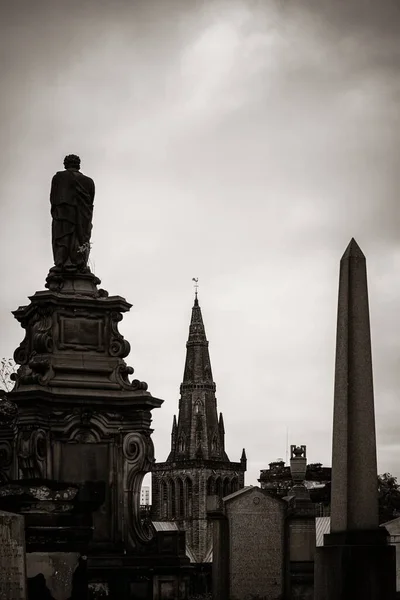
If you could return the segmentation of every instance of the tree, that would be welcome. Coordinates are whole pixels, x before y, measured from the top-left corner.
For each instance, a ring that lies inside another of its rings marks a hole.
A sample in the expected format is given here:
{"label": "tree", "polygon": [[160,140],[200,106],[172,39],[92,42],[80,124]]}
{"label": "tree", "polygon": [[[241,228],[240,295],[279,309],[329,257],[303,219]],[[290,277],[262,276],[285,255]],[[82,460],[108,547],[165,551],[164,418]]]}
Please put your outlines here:
{"label": "tree", "polygon": [[7,392],[11,391],[14,385],[12,380],[11,375],[17,371],[17,366],[13,360],[9,358],[2,358],[0,361],[0,391]]}
{"label": "tree", "polygon": [[383,474],[378,476],[379,512],[379,520],[380,524],[384,523],[400,516],[400,486],[397,482],[397,478],[388,473]]}

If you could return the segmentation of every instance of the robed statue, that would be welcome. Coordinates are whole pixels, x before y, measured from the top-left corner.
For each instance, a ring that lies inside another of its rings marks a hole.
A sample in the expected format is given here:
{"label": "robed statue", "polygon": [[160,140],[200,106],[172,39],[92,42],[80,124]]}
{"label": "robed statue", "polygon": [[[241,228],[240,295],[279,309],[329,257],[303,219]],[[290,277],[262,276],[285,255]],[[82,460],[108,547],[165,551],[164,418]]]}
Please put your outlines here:
{"label": "robed statue", "polygon": [[75,155],[67,155],[64,160],[65,170],[56,173],[52,180],[50,197],[52,221],[52,242],[54,261],[56,269],[61,271],[73,269],[72,270],[86,271],[90,248],[90,242],[92,227],[93,207],[95,192],[94,181],[80,172],[80,158]]}

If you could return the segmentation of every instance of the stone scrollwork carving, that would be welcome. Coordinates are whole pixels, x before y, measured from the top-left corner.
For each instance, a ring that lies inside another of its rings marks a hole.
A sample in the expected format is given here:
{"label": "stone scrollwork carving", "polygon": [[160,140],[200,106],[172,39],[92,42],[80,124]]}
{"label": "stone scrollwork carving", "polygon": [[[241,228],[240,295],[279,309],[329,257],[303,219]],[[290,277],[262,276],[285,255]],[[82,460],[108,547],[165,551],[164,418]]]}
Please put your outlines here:
{"label": "stone scrollwork carving", "polygon": [[14,358],[15,363],[21,365],[27,364],[29,360],[29,344],[28,339],[26,336],[19,346],[15,351],[13,356]]}
{"label": "stone scrollwork carving", "polygon": [[33,354],[50,354],[53,350],[52,327],[53,323],[52,316],[53,312],[51,308],[46,307],[39,307],[30,324],[23,320],[21,322],[22,327],[26,329],[26,336],[14,353],[14,359],[17,364],[24,365],[28,363]]}
{"label": "stone scrollwork carving", "polygon": [[44,306],[37,308],[30,325],[25,319],[21,320],[21,324],[26,330],[26,336],[14,353],[14,359],[17,364],[21,365],[17,372],[12,375],[12,380],[16,382],[17,389],[22,384],[34,384],[45,385],[53,375],[48,355],[52,353],[54,346],[52,334],[53,322],[53,308]]}
{"label": "stone scrollwork carving", "polygon": [[52,310],[47,307],[39,307],[37,310],[37,315],[32,327],[32,350],[38,354],[42,354],[51,353],[53,350],[53,341],[51,333],[53,321],[52,318]]}
{"label": "stone scrollwork carving", "polygon": [[128,376],[134,373],[133,367],[128,366],[124,363],[116,367],[115,377],[117,382],[123,389],[131,391],[147,391],[148,387],[147,383],[136,380],[130,381]]}
{"label": "stone scrollwork carving", "polygon": [[145,475],[149,470],[154,461],[154,449],[152,441],[149,435],[133,432],[126,435],[123,441],[123,454],[126,461],[125,476],[125,488],[127,496],[125,503],[126,518],[129,525],[129,530],[130,543],[135,547],[141,544],[144,544],[151,540],[153,536],[151,529],[141,520],[140,509],[140,494],[142,482]]}
{"label": "stone scrollwork carving", "polygon": [[46,385],[54,375],[54,373],[49,360],[46,356],[37,355],[34,351],[31,356],[28,365],[24,364],[19,368],[17,372],[12,375],[11,379],[16,382],[16,390],[21,385]]}
{"label": "stone scrollwork carving", "polygon": [[19,433],[17,446],[18,448],[18,465],[23,477],[29,479],[46,478],[47,439],[46,434],[43,430],[38,429],[32,432],[28,431],[23,431]]}
{"label": "stone scrollwork carving", "polygon": [[110,355],[114,357],[124,358],[129,355],[130,350],[130,346],[129,342],[125,340],[118,330],[118,324],[122,319],[122,315],[114,310],[110,316],[110,324],[111,334],[109,346],[109,351]]}

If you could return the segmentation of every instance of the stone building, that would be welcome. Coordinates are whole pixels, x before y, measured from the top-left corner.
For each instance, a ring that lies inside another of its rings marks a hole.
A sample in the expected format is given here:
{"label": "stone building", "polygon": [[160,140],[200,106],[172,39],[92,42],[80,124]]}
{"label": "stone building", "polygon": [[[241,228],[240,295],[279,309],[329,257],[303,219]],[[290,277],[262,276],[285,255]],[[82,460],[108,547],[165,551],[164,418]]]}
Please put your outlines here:
{"label": "stone building", "polygon": [[290,467],[292,484],[286,496],[281,497],[277,494],[271,494],[268,490],[253,486],[246,487],[221,499],[216,496],[208,497],[208,517],[213,524],[213,599],[218,600],[250,598],[312,600],[313,596],[313,575],[315,544],[315,508],[304,480],[306,472],[306,446],[291,445]]}
{"label": "stone building", "polygon": [[181,530],[185,530],[189,556],[193,562],[207,562],[211,560],[212,546],[211,524],[207,522],[206,497],[215,494],[222,498],[244,487],[244,476],[247,464],[246,454],[243,450],[240,462],[231,462],[225,451],[225,433],[222,413],[217,414],[216,386],[213,380],[207,340],[201,311],[196,293],[194,304],[192,311],[183,381],[180,388],[179,412],[178,421],[174,415],[171,439],[171,451],[166,461],[152,465],[152,515],[154,521],[175,521]]}
{"label": "stone building", "polygon": [[[320,463],[311,463],[307,465],[305,479],[304,483],[309,491],[311,500],[315,505],[317,516],[322,517],[330,515],[331,467],[325,467]],[[290,466],[286,466],[283,460],[279,459],[276,461],[269,463],[269,469],[264,469],[260,471],[259,481],[261,489],[268,491],[271,495],[275,495],[281,498],[288,494],[293,485],[293,481]]]}

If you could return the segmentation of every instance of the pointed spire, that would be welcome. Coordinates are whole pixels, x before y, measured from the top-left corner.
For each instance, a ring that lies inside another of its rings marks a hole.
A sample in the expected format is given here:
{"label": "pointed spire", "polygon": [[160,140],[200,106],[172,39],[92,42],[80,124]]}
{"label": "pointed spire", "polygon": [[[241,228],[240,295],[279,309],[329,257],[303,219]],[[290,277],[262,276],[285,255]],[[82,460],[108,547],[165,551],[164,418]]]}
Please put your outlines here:
{"label": "pointed spire", "polygon": [[247,458],[246,453],[244,448],[243,448],[241,457],[240,462],[245,463],[247,463]]}
{"label": "pointed spire", "polygon": [[[224,450],[224,431],[223,418],[218,421],[217,404],[215,394],[216,387],[213,381],[208,345],[203,319],[198,297],[196,292],[192,309],[190,322],[183,381],[180,387],[179,414],[176,432],[176,449],[178,450],[181,438],[185,439],[184,449],[177,454],[179,460],[190,460],[197,458],[229,461]],[[168,460],[173,457],[172,451]]]}
{"label": "pointed spire", "polygon": [[177,425],[176,415],[174,415],[173,418],[173,423],[171,435],[171,452],[175,452],[176,448]]}
{"label": "pointed spire", "polygon": [[220,412],[219,417],[219,430],[221,435],[221,433],[224,434],[225,432],[223,416],[222,412]]}
{"label": "pointed spire", "polygon": [[200,306],[196,295],[193,305],[188,340],[186,345],[187,351],[183,381],[181,388],[182,393],[182,386],[204,384],[215,391],[215,385],[213,381],[207,340]]}
{"label": "pointed spire", "polygon": [[332,462],[331,532],[378,528],[378,504],[376,442],[371,344],[366,258],[353,238],[341,259],[338,304],[335,377]]}

